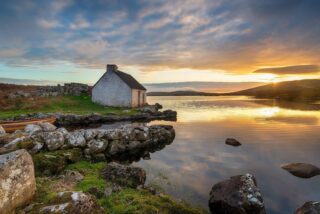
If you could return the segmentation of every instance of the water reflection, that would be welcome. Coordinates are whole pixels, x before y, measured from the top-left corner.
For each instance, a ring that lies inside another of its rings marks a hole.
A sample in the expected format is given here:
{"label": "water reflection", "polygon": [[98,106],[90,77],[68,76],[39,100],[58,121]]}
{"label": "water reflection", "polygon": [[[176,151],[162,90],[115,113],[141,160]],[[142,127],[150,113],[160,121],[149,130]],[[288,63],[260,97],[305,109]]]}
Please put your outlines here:
{"label": "water reflection", "polygon": [[[320,180],[316,177],[306,180],[295,177],[286,172],[279,167],[282,163],[299,162],[305,162],[320,166],[320,156],[318,155],[320,147],[320,138],[319,125],[320,112],[314,109],[310,110],[286,109],[280,106],[270,106],[245,97],[152,97],[147,100],[151,103],[158,102],[163,104],[165,108],[170,108],[178,111],[178,122],[160,122],[173,125],[176,131],[176,137],[173,143],[162,150],[151,155],[151,160],[144,160],[134,164],[142,167],[148,171],[148,182],[159,182],[164,190],[177,197],[187,200],[192,203],[207,207],[208,195],[212,185],[231,176],[248,172],[255,175],[265,200],[268,213],[291,213],[306,201],[320,199]],[[244,144],[240,147],[231,147],[224,144],[226,138],[234,137]],[[169,182],[163,182],[157,181],[159,173],[167,176]]]}

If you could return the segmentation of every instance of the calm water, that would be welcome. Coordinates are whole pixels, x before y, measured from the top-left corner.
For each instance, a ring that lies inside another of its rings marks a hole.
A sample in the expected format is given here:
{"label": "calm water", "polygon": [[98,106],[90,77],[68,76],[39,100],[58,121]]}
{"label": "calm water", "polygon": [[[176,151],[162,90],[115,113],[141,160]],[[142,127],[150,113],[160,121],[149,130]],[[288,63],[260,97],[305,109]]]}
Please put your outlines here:
{"label": "calm water", "polygon": [[[178,122],[154,122],[174,125],[176,132],[176,137],[173,143],[162,150],[152,154],[150,160],[143,160],[133,164],[143,167],[148,173],[148,182],[160,186],[167,192],[176,197],[206,208],[210,190],[213,184],[238,174],[251,173],[256,177],[263,196],[268,213],[291,213],[306,201],[311,200],[320,200],[320,176],[309,179],[302,179],[293,176],[279,167],[282,163],[295,162],[306,162],[320,166],[320,112],[316,106],[283,103],[279,104],[266,100],[255,100],[244,97],[149,97],[147,102],[152,103],[159,102],[166,108],[178,110]],[[239,147],[232,147],[224,144],[227,137],[234,137],[244,144]]]}

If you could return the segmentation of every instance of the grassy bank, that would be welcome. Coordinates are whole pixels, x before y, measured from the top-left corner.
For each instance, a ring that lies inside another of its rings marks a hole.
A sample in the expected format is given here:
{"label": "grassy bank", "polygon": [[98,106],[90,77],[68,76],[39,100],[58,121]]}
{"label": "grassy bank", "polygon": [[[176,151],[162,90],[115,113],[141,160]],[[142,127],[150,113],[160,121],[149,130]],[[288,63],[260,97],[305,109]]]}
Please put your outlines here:
{"label": "grassy bank", "polygon": [[93,103],[90,96],[59,96],[57,97],[37,97],[31,98],[11,99],[13,100],[7,99],[0,107],[0,118],[4,118],[24,114],[41,112],[46,113],[53,113],[57,112],[66,113],[73,113],[82,115],[87,114],[94,113],[106,114],[113,113],[119,115],[131,115],[137,112],[135,109],[131,109],[115,107],[105,107],[101,105]]}
{"label": "grassy bank", "polygon": [[[168,195],[162,193],[158,195],[155,195],[146,190],[140,189],[123,188],[120,192],[112,193],[109,197],[103,196],[97,199],[99,204],[105,209],[106,213],[119,214],[134,214],[138,213],[163,214],[200,214],[207,213],[205,210],[193,207],[184,202],[178,202]],[[69,170],[77,171],[84,175],[84,179],[79,182],[67,182],[58,176],[48,177],[37,177],[37,196],[34,202],[41,203],[47,203],[51,199],[55,197],[59,191],[77,191],[90,192],[90,188],[94,188],[103,193],[105,188],[110,185],[107,181],[100,177],[100,170],[105,167],[105,163],[91,163],[87,161],[80,161],[75,163],[68,165],[66,169]]]}

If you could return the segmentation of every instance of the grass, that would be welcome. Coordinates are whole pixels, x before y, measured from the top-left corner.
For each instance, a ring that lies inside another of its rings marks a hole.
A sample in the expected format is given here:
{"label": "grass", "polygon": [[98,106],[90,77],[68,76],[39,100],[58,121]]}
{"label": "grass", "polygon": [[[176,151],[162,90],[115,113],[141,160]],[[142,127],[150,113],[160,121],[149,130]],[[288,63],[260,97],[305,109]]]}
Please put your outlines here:
{"label": "grass", "polygon": [[141,213],[156,214],[174,214],[195,214],[208,213],[200,208],[194,208],[187,204],[188,203],[174,201],[170,196],[162,194],[160,195],[154,195],[149,192],[145,190],[124,189],[118,193],[113,193],[111,196],[100,199],[99,202],[109,213],[114,214],[128,214],[126,213],[135,214]]}
{"label": "grass", "polygon": [[15,116],[22,114],[35,113],[39,112],[46,113],[54,113],[58,112],[63,113],[72,113],[82,115],[94,113],[99,113],[104,115],[112,113],[119,115],[132,115],[138,112],[136,109],[125,108],[113,107],[105,107],[101,105],[92,102],[90,96],[60,96],[56,97],[46,97],[24,98],[11,100],[7,99],[8,100],[4,104],[0,106],[0,118],[3,118]]}
{"label": "grass", "polygon": [[[145,190],[140,190],[128,188],[125,188],[119,192],[114,193],[107,197],[103,197],[97,201],[102,206],[103,206],[107,213],[116,214],[133,214],[137,213],[160,214],[167,214],[171,213],[178,214],[197,214],[208,213],[203,210],[198,208],[194,208],[184,202],[177,202],[173,200],[170,196],[164,194],[158,195],[154,195],[149,192]],[[106,163],[93,163],[86,161],[81,161],[76,163],[68,165],[66,169],[78,171],[84,175],[84,180],[77,183],[74,187],[76,191],[80,191],[87,192],[91,187],[95,187],[103,192],[105,188],[110,184],[100,177],[100,171],[102,170]]]}
{"label": "grass", "polygon": [[75,190],[79,191],[88,192],[89,188],[95,187],[102,191],[103,192],[107,184],[107,182],[100,176],[100,172],[106,164],[102,162],[98,163],[91,163],[87,161],[81,161],[70,165],[65,169],[79,171],[80,173],[84,175],[84,179],[76,184]]}

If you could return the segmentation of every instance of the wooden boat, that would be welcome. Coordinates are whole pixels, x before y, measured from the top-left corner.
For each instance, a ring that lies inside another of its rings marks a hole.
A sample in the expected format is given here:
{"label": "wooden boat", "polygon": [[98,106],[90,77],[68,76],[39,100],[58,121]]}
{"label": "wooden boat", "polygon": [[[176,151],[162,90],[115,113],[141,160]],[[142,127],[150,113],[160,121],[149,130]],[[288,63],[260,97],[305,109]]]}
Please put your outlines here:
{"label": "wooden boat", "polygon": [[20,129],[24,129],[26,125],[39,123],[46,122],[53,124],[56,120],[56,118],[52,117],[48,118],[38,119],[28,120],[16,121],[4,122],[0,122],[0,126],[2,126],[7,133],[11,133],[15,131]]}

